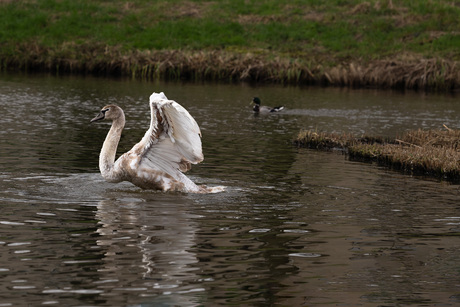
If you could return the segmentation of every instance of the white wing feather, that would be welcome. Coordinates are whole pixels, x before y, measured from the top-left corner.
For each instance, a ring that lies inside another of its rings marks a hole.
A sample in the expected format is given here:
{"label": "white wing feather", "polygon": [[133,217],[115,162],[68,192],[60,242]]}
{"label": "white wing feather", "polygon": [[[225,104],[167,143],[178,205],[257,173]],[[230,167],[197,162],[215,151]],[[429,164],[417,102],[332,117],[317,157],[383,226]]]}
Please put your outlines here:
{"label": "white wing feather", "polygon": [[189,169],[183,165],[190,163],[196,164],[203,160],[200,128],[188,111],[175,101],[170,100],[162,93],[153,93],[150,97],[151,119],[150,127],[141,141],[132,149],[140,155],[139,168],[159,170],[167,173],[176,178],[182,178],[181,170],[185,171]]}

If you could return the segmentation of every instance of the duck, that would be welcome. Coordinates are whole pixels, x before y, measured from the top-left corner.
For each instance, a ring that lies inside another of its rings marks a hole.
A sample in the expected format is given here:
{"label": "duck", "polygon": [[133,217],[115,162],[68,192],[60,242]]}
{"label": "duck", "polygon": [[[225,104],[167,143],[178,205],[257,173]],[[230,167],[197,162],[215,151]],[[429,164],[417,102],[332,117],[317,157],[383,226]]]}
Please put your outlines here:
{"label": "duck", "polygon": [[202,151],[201,132],[197,123],[187,110],[178,103],[168,99],[163,92],[154,93],[150,97],[150,108],[151,114],[150,126],[140,142],[134,145],[132,149],[122,155],[115,161],[117,148],[125,125],[125,114],[119,106],[112,104],[104,106],[95,118],[91,119],[90,123],[105,120],[112,121],[111,127],[102,146],[99,157],[99,168],[102,176],[107,182],[114,183],[127,181],[143,189],[192,193],[203,193],[212,192],[210,188],[197,185],[183,173],[191,169],[191,165],[202,162],[204,158]]}
{"label": "duck", "polygon": [[284,106],[271,107],[265,106],[261,106],[261,101],[259,97],[254,97],[252,101],[255,105],[254,104],[253,111],[256,113],[267,113],[278,112],[284,109]]}

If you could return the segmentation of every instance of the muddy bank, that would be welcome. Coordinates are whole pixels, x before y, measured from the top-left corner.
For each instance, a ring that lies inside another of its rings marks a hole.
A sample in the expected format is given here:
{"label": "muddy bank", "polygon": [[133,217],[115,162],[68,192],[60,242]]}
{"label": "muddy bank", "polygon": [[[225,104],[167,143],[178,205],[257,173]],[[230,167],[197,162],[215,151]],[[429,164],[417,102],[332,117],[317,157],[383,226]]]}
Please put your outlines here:
{"label": "muddy bank", "polygon": [[393,139],[376,137],[358,137],[347,134],[334,134],[309,130],[300,132],[293,143],[300,147],[306,147],[324,150],[340,150],[353,160],[377,162],[390,168],[410,174],[429,176],[454,182],[459,182],[460,178],[460,130],[454,130],[444,126],[444,130],[413,130]]}
{"label": "muddy bank", "polygon": [[330,67],[310,58],[284,58],[267,52],[253,53],[230,52],[221,50],[209,51],[179,51],[175,50],[159,51],[124,51],[120,48],[104,46],[90,45],[85,46],[68,43],[63,45],[58,49],[45,48],[35,44],[24,44],[16,46],[14,51],[0,55],[0,62],[2,70],[34,71],[60,73],[126,76],[141,79],[159,79],[189,80],[242,81],[269,82],[298,85],[310,85],[407,89],[437,91],[454,91],[460,89],[460,70],[457,62],[440,59],[426,59],[414,57],[395,60],[382,60],[359,63],[354,61]]}

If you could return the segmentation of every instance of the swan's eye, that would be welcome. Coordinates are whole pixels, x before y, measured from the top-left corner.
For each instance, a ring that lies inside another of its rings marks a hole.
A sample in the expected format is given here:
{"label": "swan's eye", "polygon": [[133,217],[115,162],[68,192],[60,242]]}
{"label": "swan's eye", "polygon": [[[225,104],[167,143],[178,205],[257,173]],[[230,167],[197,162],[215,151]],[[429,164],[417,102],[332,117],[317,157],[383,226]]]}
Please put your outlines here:
{"label": "swan's eye", "polygon": [[105,112],[109,111],[111,109],[108,108],[101,111],[101,112],[105,114]]}

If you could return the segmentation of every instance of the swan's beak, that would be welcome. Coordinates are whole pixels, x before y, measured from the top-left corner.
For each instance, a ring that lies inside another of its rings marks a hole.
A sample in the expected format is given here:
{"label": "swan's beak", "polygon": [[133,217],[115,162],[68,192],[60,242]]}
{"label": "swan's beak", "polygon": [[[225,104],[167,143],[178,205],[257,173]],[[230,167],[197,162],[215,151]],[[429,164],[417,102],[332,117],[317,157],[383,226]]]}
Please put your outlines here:
{"label": "swan's beak", "polygon": [[105,118],[105,113],[101,111],[97,116],[93,118],[90,122],[91,123],[95,121],[102,120]]}

